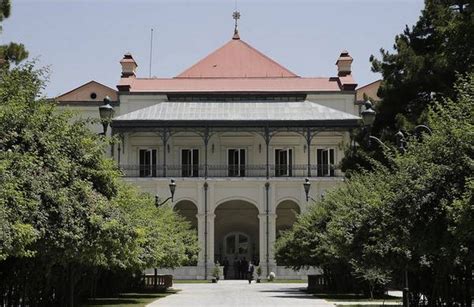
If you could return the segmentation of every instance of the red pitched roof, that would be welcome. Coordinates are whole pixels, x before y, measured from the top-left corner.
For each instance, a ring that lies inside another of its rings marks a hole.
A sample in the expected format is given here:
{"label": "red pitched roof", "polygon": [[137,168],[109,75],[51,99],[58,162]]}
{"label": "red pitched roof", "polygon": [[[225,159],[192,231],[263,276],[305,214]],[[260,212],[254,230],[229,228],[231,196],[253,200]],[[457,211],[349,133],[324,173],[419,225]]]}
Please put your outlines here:
{"label": "red pitched roof", "polygon": [[143,78],[129,77],[121,78],[118,89],[125,92],[192,93],[217,92],[224,93],[247,92],[259,93],[272,92],[331,92],[345,90],[354,90],[357,85],[350,74],[344,77],[318,78],[304,78],[298,76],[241,40],[237,35],[233,39],[174,78]]}
{"label": "red pitched roof", "polygon": [[298,77],[293,73],[273,60],[263,54],[240,39],[232,39],[229,42],[177,76],[176,78],[262,78],[269,77],[273,78],[284,77]]}

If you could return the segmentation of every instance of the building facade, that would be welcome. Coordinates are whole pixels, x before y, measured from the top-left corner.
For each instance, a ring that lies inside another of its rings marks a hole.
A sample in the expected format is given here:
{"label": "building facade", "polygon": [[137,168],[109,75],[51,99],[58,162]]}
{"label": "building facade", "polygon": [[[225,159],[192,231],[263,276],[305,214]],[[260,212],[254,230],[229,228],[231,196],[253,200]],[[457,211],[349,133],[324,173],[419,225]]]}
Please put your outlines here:
{"label": "building facade", "polygon": [[[98,117],[98,108],[104,95],[111,96],[115,112],[109,132],[121,140],[110,152],[123,171],[124,180],[163,199],[169,196],[169,184],[172,177],[176,182],[176,192],[170,205],[187,219],[198,234],[200,249],[198,262],[191,266],[176,269],[172,273],[179,278],[207,278],[216,263],[228,263],[226,278],[237,277],[235,262],[240,259],[252,260],[262,267],[264,277],[273,270],[279,278],[299,278],[308,272],[295,272],[278,265],[274,258],[273,245],[279,234],[295,222],[297,215],[305,211],[312,200],[320,198],[325,192],[343,181],[343,174],[337,167],[351,141],[351,130],[359,126],[359,107],[356,103],[356,84],[351,75],[352,57],[344,50],[336,61],[335,77],[319,78],[300,77],[264,55],[240,39],[237,29],[230,41],[185,71],[173,78],[140,78],[136,76],[137,64],[130,53],[121,59],[122,75],[116,91],[97,83],[91,82],[59,97],[60,106],[77,110],[85,117]],[[309,178],[312,184],[308,203],[303,187],[304,178]],[[100,133],[101,125],[90,127]]]}

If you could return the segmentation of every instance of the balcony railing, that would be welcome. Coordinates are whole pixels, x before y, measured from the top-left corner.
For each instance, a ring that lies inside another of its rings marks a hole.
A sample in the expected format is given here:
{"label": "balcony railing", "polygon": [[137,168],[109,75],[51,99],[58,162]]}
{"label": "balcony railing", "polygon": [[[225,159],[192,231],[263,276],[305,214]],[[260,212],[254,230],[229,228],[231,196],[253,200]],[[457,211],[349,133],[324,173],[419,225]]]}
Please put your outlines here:
{"label": "balcony railing", "polygon": [[[167,165],[165,170],[163,165],[122,165],[121,169],[125,177],[193,177],[198,178],[205,177],[205,169],[204,165]],[[267,177],[267,170],[265,164],[255,165],[210,165],[208,167],[207,177]],[[269,167],[269,177],[308,177],[308,167],[306,164],[292,165],[279,165],[271,164]],[[342,175],[335,167],[335,165],[319,164],[319,165],[310,165],[312,177],[338,177]]]}

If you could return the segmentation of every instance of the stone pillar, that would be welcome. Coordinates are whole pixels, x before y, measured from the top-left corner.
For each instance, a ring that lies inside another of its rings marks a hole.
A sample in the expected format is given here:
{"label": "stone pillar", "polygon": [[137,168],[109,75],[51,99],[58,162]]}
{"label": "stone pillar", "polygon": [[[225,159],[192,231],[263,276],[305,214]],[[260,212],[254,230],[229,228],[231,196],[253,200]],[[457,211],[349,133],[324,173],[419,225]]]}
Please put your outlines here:
{"label": "stone pillar", "polygon": [[205,259],[205,246],[204,248],[205,241],[204,239],[205,235],[204,230],[205,232],[204,222],[205,224],[205,215],[202,213],[198,214],[197,213],[198,225],[198,242],[200,250],[198,256],[198,266],[200,267],[204,267]]}
{"label": "stone pillar", "polygon": [[275,272],[276,268],[276,264],[274,254],[274,245],[276,238],[276,213],[268,213],[268,231],[269,229],[268,238],[269,248],[268,261],[268,265],[269,269],[267,272],[267,236],[266,232],[267,226],[266,222],[267,220],[267,214],[258,214],[259,222],[259,247],[260,261],[259,265],[262,269],[262,277],[266,278],[271,271]]}
{"label": "stone pillar", "polygon": [[268,217],[269,223],[269,259],[270,271],[274,271],[276,274],[275,269],[276,263],[275,259],[274,246],[276,239],[276,220],[277,216],[274,212],[269,213]]}
{"label": "stone pillar", "polygon": [[258,215],[259,223],[259,265],[262,269],[262,278],[264,278],[268,275],[266,271],[266,214],[260,214]]}
{"label": "stone pillar", "polygon": [[199,213],[201,214],[197,214],[198,222],[198,239],[200,250],[198,256],[198,266],[202,272],[198,277],[204,278],[207,273],[207,278],[211,278],[211,271],[214,266],[214,236],[215,214],[211,213],[207,213],[207,272],[204,271],[206,268],[206,250],[205,229],[206,217],[204,213]]}
{"label": "stone pillar", "polygon": [[207,218],[208,226],[208,267],[213,269],[214,265],[214,253],[215,255],[214,249],[214,245],[215,237],[214,239],[215,221],[215,217],[216,215],[212,213],[209,213]]}

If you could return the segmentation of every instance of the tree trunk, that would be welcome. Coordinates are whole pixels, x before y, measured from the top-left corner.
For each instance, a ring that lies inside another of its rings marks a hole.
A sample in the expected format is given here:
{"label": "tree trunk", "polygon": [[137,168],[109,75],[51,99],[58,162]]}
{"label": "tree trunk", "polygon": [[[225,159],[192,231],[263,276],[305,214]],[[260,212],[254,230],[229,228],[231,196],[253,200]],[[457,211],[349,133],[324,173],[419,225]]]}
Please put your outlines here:
{"label": "tree trunk", "polygon": [[68,265],[69,279],[69,307],[74,307],[74,278],[73,269],[71,264]]}
{"label": "tree trunk", "polygon": [[465,296],[464,298],[465,302],[465,306],[470,307],[472,306],[472,295],[471,290],[472,280],[472,276],[473,272],[471,264],[469,264],[466,266],[466,270],[465,287]]}
{"label": "tree trunk", "polygon": [[8,307],[12,305],[12,287],[11,285],[7,288],[9,288],[7,294],[7,302],[6,304]]}

